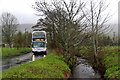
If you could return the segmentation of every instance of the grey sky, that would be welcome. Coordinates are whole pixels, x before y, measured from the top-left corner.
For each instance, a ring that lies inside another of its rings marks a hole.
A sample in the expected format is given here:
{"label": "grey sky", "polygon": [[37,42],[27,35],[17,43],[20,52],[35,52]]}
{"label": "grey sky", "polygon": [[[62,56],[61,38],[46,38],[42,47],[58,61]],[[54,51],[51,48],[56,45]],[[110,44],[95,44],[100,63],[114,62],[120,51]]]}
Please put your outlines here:
{"label": "grey sky", "polygon": [[32,9],[31,6],[34,1],[35,0],[0,0],[0,14],[1,16],[2,12],[9,12],[14,15],[16,16],[20,23],[31,23],[35,24],[38,18],[39,17],[35,15],[35,10]]}
{"label": "grey sky", "polygon": [[[36,13],[35,10],[32,9],[31,6],[34,2],[36,0],[0,0],[0,15],[4,12],[9,12],[16,16],[20,23],[30,23],[35,24],[39,18],[39,17],[34,14]],[[107,3],[110,3],[110,5],[108,9],[108,12],[109,10],[112,15],[113,15],[111,19],[110,18],[110,23],[117,23],[118,17],[118,1],[120,1],[120,0],[107,0]]]}

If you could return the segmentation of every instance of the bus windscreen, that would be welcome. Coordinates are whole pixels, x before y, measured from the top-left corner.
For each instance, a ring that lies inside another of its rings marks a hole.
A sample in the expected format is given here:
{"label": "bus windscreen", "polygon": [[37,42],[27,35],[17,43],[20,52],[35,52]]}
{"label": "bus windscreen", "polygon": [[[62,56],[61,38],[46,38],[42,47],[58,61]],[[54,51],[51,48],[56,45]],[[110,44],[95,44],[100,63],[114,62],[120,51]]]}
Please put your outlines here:
{"label": "bus windscreen", "polygon": [[33,42],[32,45],[33,48],[45,48],[46,46],[45,42]]}

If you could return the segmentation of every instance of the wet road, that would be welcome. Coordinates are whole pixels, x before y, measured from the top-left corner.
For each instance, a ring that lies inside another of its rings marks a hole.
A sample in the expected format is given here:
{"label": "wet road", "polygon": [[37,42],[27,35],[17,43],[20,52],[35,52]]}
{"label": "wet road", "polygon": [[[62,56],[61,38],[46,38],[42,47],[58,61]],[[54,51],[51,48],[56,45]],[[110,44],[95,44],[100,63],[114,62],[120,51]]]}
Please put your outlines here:
{"label": "wet road", "polygon": [[[33,53],[30,53],[16,57],[8,59],[3,59],[2,61],[2,65],[0,65],[0,71],[3,71],[12,67],[18,66],[22,64],[29,63],[27,62],[32,62],[33,58]],[[35,60],[37,60],[43,58],[43,55],[37,55],[39,56],[35,56]]]}
{"label": "wet road", "polygon": [[87,80],[85,79],[89,80],[91,79],[92,80],[97,79],[95,78],[100,78],[100,75],[94,71],[94,69],[87,63],[85,59],[77,58],[77,64],[80,64],[75,66],[77,67],[74,68],[73,74],[73,78],[80,78],[80,80],[85,80],[83,79]]}
{"label": "wet road", "polygon": [[[78,59],[77,57],[77,62],[78,66],[77,64],[73,70],[73,74],[71,78],[75,78],[75,80],[77,79],[84,80],[84,79],[87,80],[96,80],[96,78],[100,78],[100,77],[99,73],[96,73],[92,67],[87,63],[85,59],[81,59],[80,56]],[[27,62],[32,62],[33,59],[34,61],[34,57],[32,53],[30,53],[20,56],[9,59],[7,59],[2,61],[3,63],[2,67],[1,65],[0,67],[0,71],[3,71],[12,67],[18,66],[22,64],[29,63]],[[43,58],[44,55],[38,55],[40,56],[35,56],[35,60],[37,60]]]}

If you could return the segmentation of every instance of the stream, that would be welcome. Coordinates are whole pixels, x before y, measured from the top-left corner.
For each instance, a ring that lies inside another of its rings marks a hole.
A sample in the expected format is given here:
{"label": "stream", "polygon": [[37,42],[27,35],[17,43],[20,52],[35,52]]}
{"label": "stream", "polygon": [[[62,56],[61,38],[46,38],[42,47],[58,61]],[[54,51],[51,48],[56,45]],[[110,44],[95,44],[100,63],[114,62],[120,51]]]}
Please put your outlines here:
{"label": "stream", "polygon": [[77,66],[76,64],[73,70],[73,73],[72,78],[77,78],[81,80],[85,80],[83,79],[88,80],[94,80],[102,78],[101,77],[99,73],[96,73],[89,63],[88,64],[86,60],[79,57],[77,57],[77,64],[76,62]]}

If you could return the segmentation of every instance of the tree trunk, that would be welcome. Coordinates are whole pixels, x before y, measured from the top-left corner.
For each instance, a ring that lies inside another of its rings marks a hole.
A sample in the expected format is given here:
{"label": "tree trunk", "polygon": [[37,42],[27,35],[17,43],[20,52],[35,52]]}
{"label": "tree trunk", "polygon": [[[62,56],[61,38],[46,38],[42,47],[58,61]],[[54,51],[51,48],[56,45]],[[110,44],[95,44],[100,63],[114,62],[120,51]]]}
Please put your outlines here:
{"label": "tree trunk", "polygon": [[10,48],[12,48],[11,43],[8,43]]}

